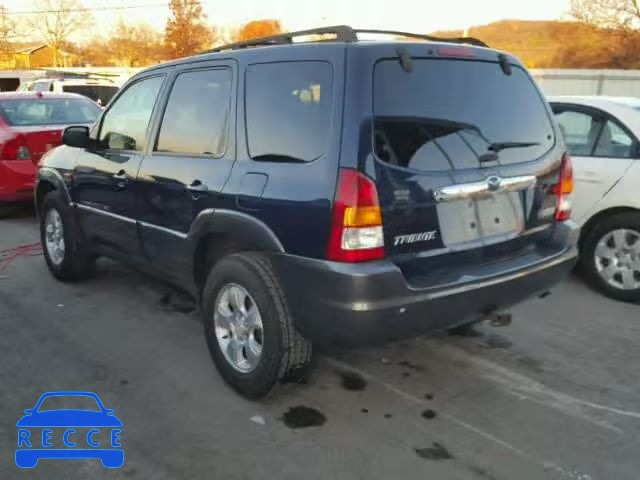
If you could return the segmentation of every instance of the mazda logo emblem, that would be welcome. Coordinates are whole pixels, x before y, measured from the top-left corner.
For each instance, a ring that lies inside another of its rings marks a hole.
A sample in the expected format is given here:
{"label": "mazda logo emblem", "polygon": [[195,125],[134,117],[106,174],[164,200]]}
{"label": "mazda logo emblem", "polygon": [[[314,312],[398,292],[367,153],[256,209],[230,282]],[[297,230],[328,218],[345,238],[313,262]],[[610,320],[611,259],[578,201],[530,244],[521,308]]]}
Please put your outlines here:
{"label": "mazda logo emblem", "polygon": [[487,181],[488,187],[490,191],[496,191],[500,188],[502,181],[498,176],[492,176],[487,179]]}

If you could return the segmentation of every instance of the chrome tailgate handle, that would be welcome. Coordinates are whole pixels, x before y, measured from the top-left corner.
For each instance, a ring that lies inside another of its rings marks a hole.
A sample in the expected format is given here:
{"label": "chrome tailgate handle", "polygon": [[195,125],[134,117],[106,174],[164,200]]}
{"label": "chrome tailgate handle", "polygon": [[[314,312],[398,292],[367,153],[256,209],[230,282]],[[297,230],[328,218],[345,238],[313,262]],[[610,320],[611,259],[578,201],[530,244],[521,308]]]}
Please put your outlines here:
{"label": "chrome tailgate handle", "polygon": [[534,187],[537,182],[537,177],[532,175],[502,178],[498,176],[491,176],[482,181],[443,187],[434,192],[435,201],[439,203],[463,200],[487,198],[496,193],[510,192],[523,190]]}

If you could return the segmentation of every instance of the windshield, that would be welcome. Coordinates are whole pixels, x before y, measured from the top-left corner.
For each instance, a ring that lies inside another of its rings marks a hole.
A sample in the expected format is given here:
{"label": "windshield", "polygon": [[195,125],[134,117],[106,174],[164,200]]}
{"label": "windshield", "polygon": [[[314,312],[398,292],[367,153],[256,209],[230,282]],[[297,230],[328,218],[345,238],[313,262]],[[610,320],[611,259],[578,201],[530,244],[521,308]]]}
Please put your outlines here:
{"label": "windshield", "polygon": [[90,396],[76,395],[60,395],[58,396],[54,396],[46,397],[38,409],[38,412],[65,409],[72,409],[94,411],[102,411],[94,398]]}
{"label": "windshield", "polygon": [[0,100],[0,113],[8,124],[14,126],[52,125],[63,124],[92,124],[97,118],[101,112],[100,107],[93,102],[80,98],[44,98],[36,99],[31,98],[27,99]]}
{"label": "windshield", "polygon": [[118,86],[104,85],[63,85],[63,91],[83,95],[99,103],[104,106],[108,103],[118,90]]}
{"label": "windshield", "polygon": [[[420,170],[445,170],[475,168],[486,158],[495,158],[498,163],[507,164],[536,159],[548,151],[554,144],[553,127],[542,98],[524,70],[514,66],[511,75],[505,75],[497,63],[465,60],[413,59],[411,73],[406,72],[397,60],[383,60],[376,65],[374,80],[374,121],[375,153],[380,159],[399,166]],[[491,157],[486,157],[489,152],[496,153]]]}

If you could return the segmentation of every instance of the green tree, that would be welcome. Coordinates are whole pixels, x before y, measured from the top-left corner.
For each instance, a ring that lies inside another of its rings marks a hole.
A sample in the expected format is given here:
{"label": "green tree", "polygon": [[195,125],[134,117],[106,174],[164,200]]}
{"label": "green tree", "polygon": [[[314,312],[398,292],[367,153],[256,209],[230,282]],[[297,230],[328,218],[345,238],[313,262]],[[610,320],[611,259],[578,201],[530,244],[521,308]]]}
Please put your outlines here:
{"label": "green tree", "polygon": [[177,58],[192,55],[210,47],[213,42],[214,38],[213,30],[206,23],[206,16],[200,3],[192,0],[171,0],[170,5],[170,15],[168,19],[165,31],[165,49],[166,53],[169,58]]}

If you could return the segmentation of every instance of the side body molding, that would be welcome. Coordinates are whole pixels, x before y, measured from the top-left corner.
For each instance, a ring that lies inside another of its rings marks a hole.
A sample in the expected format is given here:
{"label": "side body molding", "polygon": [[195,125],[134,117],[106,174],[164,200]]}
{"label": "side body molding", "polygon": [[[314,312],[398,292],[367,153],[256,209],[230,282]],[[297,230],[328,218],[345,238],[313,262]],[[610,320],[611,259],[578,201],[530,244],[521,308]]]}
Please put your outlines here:
{"label": "side body molding", "polygon": [[195,248],[201,238],[208,234],[217,234],[224,235],[235,241],[246,244],[255,245],[258,249],[275,252],[285,252],[284,247],[275,234],[266,224],[252,216],[241,212],[223,209],[205,209],[199,213],[191,227],[187,237]]}

